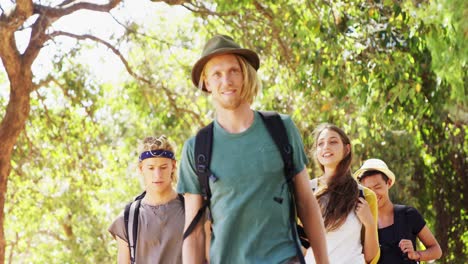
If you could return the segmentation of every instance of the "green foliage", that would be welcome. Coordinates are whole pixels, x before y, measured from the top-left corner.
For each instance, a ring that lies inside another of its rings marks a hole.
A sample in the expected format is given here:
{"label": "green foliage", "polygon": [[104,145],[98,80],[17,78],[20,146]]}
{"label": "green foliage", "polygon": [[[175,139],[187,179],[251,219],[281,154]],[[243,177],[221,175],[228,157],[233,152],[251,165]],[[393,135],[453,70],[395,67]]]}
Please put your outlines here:
{"label": "green foliage", "polygon": [[[351,136],[355,157],[352,169],[357,169],[365,159],[375,157],[385,160],[398,177],[391,193],[394,202],[409,204],[421,211],[444,250],[444,257],[439,263],[465,263],[467,254],[467,188],[468,114],[466,98],[466,20],[463,16],[466,4],[460,0],[418,3],[410,1],[349,2],[278,1],[199,1],[186,4],[195,13],[171,18],[164,9],[145,25],[130,24],[125,34],[118,42],[129,51],[127,58],[137,77],[117,84],[101,84],[87,67],[76,62],[74,58],[80,55],[80,47],[54,60],[56,82],[33,93],[31,117],[15,149],[6,209],[6,226],[9,250],[13,251],[12,261],[20,260],[26,263],[112,263],[116,257],[116,245],[106,230],[126,202],[141,191],[134,170],[137,141],[147,135],[166,134],[177,144],[179,153],[184,141],[213,118],[213,109],[207,96],[194,88],[189,77],[192,65],[201,52],[205,40],[214,33],[228,34],[259,53],[261,60],[260,74],[264,87],[254,104],[254,108],[275,110],[292,115],[300,131],[309,157],[313,160],[313,129],[321,122],[331,122],[341,127]],[[321,172],[310,163],[311,176],[319,176]]]}
{"label": "green foliage", "polygon": [[[210,119],[208,102],[206,98],[193,93],[194,89],[187,77],[189,69],[186,65],[195,59],[191,46],[194,40],[185,36],[182,26],[166,21],[158,26],[167,29],[166,35],[160,32],[143,35],[135,31],[140,29],[135,25],[125,38],[132,57],[130,64],[142,78],[117,85],[95,83],[96,77],[87,66],[76,63],[76,58],[87,50],[79,51],[79,46],[74,49],[73,56],[56,57],[54,63],[55,69],[51,74],[55,81],[33,93],[31,116],[24,134],[20,138],[14,153],[12,174],[9,186],[6,225],[8,244],[7,251],[13,252],[10,260],[37,263],[112,263],[116,258],[116,243],[107,231],[108,227],[130,199],[142,191],[136,170],[137,145],[145,136],[166,134],[181,150],[183,141]],[[179,24],[192,23],[180,19]]]}
{"label": "green foliage", "polygon": [[65,86],[61,88],[54,86],[38,90],[32,101],[32,114],[27,126],[16,147],[9,191],[7,210],[6,228],[10,243],[17,243],[11,261],[20,259],[25,262],[44,263],[110,263],[109,253],[103,246],[110,240],[104,232],[109,224],[108,220],[117,214],[116,209],[109,206],[117,199],[123,202],[130,199],[131,195],[136,193],[136,181],[128,177],[126,164],[130,164],[129,155],[116,156],[115,153],[129,151],[118,146],[114,139],[121,135],[112,133],[111,126],[102,126],[101,122],[110,121],[95,111],[97,107],[104,104],[108,94],[98,86],[89,82],[80,82],[89,73],[75,64],[65,70],[65,74],[61,78]]}
{"label": "green foliage", "polygon": [[431,1],[421,9],[417,9],[417,15],[430,31],[424,37],[431,53],[432,61],[432,69],[439,77],[450,85],[452,90],[451,99],[462,105],[466,109],[468,107],[467,90],[466,84],[468,68],[467,64],[468,50],[468,45],[466,40],[468,29],[468,23],[466,17],[466,10],[468,10],[468,5],[466,1],[458,0],[445,0],[441,1]]}

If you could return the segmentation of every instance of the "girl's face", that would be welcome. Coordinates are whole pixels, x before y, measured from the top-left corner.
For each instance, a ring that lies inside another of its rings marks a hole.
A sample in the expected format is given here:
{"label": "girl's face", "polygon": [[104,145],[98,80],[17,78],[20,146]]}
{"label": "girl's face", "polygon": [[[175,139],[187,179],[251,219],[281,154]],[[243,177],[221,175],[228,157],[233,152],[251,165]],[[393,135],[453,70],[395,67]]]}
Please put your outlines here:
{"label": "girl's face", "polygon": [[172,174],[175,169],[175,165],[176,161],[168,158],[154,157],[156,158],[147,158],[140,162],[139,169],[144,178],[145,190],[148,192],[154,192],[160,194],[170,191],[172,188]]}
{"label": "girl's face", "polygon": [[316,145],[316,152],[317,158],[320,164],[327,168],[336,168],[341,160],[349,153],[350,149],[349,144],[344,144],[339,134],[331,129],[324,129],[319,135]]}

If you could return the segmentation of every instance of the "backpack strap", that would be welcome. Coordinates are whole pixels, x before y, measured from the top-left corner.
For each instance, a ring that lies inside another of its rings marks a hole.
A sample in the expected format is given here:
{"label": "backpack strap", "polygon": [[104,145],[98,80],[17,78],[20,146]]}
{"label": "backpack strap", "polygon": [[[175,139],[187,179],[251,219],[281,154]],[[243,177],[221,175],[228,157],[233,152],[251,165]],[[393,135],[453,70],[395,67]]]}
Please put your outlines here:
{"label": "backpack strap", "polygon": [[362,186],[363,185],[358,184],[359,196],[360,198],[364,198],[365,200],[364,190]]}
{"label": "backpack strap", "polygon": [[[146,190],[142,193],[133,199],[135,200],[126,205],[124,212],[124,219],[126,234],[127,239],[130,253],[130,260],[132,264],[135,264],[135,262],[137,239],[139,223],[139,209],[141,204],[141,200],[146,196]],[[178,194],[178,199],[182,202],[183,208],[185,205],[184,198],[182,194]]]}
{"label": "backpack strap", "polygon": [[398,242],[402,239],[409,239],[409,235],[405,227],[407,206],[403,205],[395,204],[394,207],[394,220],[396,239],[397,237]]}
{"label": "backpack strap", "polygon": [[134,199],[134,200],[126,205],[124,212],[124,219],[126,234],[126,236],[128,243],[130,254],[130,260],[132,264],[136,263],[135,262],[135,257],[137,241],[138,230],[139,210],[141,202],[147,191],[145,191]]}
{"label": "backpack strap", "polygon": [[279,114],[275,112],[271,111],[259,111],[260,116],[261,116],[270,135],[274,141],[280,152],[282,159],[284,163],[284,170],[287,183],[290,183],[295,175],[293,175],[294,170],[293,161],[293,151],[291,146],[289,143],[287,132],[283,122]]}
{"label": "backpack strap", "polygon": [[[296,214],[295,191],[293,183],[294,174],[293,155],[293,150],[289,142],[286,128],[279,114],[271,111],[258,111],[268,131],[280,153],[284,164],[284,176],[288,187],[290,199],[290,219],[291,231],[294,242],[295,242],[296,254],[301,264],[305,264],[303,253],[300,246],[296,241],[300,241],[298,233],[298,229],[305,237],[305,233],[302,227],[298,227],[296,220]],[[275,196],[275,201],[282,204],[282,199]]]}
{"label": "backpack strap", "polygon": [[212,151],[213,133],[214,124],[212,122],[207,126],[201,129],[197,134],[195,141],[195,154],[196,172],[200,182],[201,186],[201,190],[204,200],[209,200],[211,197],[211,191],[209,185],[209,179],[212,174],[210,170],[210,164]]}
{"label": "backpack strap", "polygon": [[196,226],[202,217],[206,209],[210,207],[211,192],[209,184],[210,179],[216,182],[216,178],[209,169],[210,165],[212,151],[213,131],[213,122],[207,126],[201,129],[197,134],[195,140],[195,170],[199,180],[203,202],[201,207],[190,224],[187,228],[183,235],[184,239],[189,236]]}
{"label": "backpack strap", "polygon": [[178,195],[178,199],[181,201],[183,209],[184,207],[185,209],[185,200],[183,195],[179,193]]}
{"label": "backpack strap", "polygon": [[[394,227],[395,237],[397,241],[397,243],[403,239],[410,239],[410,233],[408,229],[407,221],[406,213],[408,208],[408,206],[395,204],[394,207]],[[407,252],[402,257],[404,261],[409,261]],[[416,250],[416,245],[414,245],[414,246]]]}

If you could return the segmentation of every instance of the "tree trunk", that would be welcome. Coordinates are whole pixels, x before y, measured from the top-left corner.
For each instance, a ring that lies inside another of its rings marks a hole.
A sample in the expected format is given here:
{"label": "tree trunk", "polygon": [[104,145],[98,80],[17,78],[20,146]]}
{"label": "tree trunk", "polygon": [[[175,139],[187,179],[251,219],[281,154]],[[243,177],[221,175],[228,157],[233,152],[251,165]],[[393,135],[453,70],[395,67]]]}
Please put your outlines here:
{"label": "tree trunk", "polygon": [[13,71],[11,75],[9,73],[10,87],[10,96],[5,115],[0,125],[0,263],[5,263],[5,258],[6,242],[4,228],[4,208],[6,200],[8,176],[11,170],[11,155],[16,142],[25,125],[25,123],[28,118],[30,110],[30,93],[32,85],[32,75],[30,69],[22,69],[21,67],[17,67],[18,71]]}

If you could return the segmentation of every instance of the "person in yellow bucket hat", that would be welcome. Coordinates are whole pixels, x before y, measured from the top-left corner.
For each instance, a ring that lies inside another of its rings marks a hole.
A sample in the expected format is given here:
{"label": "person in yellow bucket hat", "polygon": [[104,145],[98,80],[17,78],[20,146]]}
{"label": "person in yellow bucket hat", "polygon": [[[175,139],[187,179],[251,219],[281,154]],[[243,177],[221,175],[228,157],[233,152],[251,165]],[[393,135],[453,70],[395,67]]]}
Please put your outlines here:
{"label": "person in yellow bucket hat", "polygon": [[[375,192],[377,196],[378,210],[378,234],[381,253],[379,264],[416,263],[423,261],[435,260],[441,257],[442,253],[441,248],[420,213],[414,207],[403,205],[393,204],[389,196],[389,190],[395,183],[395,175],[382,160],[373,158],[365,161],[359,170],[356,171],[353,175],[361,184]],[[426,248],[426,250],[416,250],[416,237],[419,238]]]}

